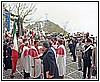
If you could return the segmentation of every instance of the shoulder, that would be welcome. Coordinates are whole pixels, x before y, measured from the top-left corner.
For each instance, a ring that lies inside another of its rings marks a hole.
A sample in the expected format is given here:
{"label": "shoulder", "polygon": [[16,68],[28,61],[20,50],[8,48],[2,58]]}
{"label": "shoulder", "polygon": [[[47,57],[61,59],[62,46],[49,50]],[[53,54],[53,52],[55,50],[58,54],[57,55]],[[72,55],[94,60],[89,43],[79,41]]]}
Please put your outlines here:
{"label": "shoulder", "polygon": [[80,44],[78,43],[75,45],[78,46]]}
{"label": "shoulder", "polygon": [[61,47],[59,47],[57,53],[58,54],[64,54],[64,49]]}
{"label": "shoulder", "polygon": [[48,53],[53,53],[53,51],[50,47],[47,52]]}
{"label": "shoulder", "polygon": [[82,43],[82,45],[85,45],[85,43]]}

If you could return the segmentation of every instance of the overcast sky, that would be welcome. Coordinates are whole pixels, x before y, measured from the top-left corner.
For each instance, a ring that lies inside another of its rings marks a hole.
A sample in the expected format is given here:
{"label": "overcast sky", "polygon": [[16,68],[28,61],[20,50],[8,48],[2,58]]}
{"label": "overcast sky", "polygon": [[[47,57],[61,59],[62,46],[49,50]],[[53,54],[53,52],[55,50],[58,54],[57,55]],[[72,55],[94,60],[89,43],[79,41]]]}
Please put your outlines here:
{"label": "overcast sky", "polygon": [[83,32],[83,30],[86,34],[86,32],[90,32],[91,34],[98,35],[98,3],[96,2],[35,2],[33,3],[37,5],[36,6],[37,10],[33,16],[30,17],[33,18],[35,20],[44,20],[46,19],[46,15],[44,14],[48,14],[47,17],[47,19],[52,21],[53,22],[57,24],[61,27],[64,28],[62,27],[67,26],[67,29],[65,29],[69,32],[76,32],[78,31]]}
{"label": "overcast sky", "polygon": [[34,15],[34,19],[37,19],[42,18],[39,20],[45,20],[46,18],[45,12],[47,15],[48,13],[47,18],[48,19],[57,24],[63,28],[64,25],[68,26],[67,27],[66,31],[67,30],[69,32],[75,32],[79,31],[84,32],[82,31],[87,32],[89,31],[91,34],[98,35],[98,3],[96,2],[48,2],[50,3],[46,2],[39,2],[37,3],[36,4],[37,10],[35,14]]}

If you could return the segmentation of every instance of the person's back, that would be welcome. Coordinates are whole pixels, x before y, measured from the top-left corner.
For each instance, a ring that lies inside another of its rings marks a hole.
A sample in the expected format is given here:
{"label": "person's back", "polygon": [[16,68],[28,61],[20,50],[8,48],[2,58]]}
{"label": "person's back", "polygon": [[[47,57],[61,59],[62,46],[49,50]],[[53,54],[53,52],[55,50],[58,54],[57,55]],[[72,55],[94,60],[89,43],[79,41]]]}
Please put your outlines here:
{"label": "person's back", "polygon": [[57,79],[59,78],[58,69],[56,62],[55,55],[52,49],[50,48],[48,48],[44,53],[43,61],[44,69],[44,77],[46,80],[46,70],[47,72],[48,70],[50,75],[54,75],[54,77],[52,78]]}

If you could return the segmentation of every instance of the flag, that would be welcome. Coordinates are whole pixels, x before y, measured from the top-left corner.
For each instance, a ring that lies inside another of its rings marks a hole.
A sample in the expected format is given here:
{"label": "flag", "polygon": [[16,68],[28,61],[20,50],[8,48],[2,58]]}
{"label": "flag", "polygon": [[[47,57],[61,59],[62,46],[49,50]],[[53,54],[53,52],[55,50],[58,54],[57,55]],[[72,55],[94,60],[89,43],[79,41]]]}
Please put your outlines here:
{"label": "flag", "polygon": [[14,43],[14,37],[16,34],[16,22],[14,20],[13,29],[13,38],[12,39]]}
{"label": "flag", "polygon": [[13,31],[13,43],[14,43],[12,51],[12,58],[15,60],[19,59],[18,58],[18,47],[17,43],[16,30],[16,22],[14,20]]}

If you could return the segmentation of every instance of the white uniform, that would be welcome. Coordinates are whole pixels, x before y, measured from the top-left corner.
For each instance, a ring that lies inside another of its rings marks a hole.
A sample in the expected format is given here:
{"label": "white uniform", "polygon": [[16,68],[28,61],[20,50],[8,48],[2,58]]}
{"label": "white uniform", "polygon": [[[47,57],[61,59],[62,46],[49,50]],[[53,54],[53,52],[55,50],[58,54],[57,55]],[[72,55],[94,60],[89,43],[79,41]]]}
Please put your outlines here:
{"label": "white uniform", "polygon": [[[30,77],[32,78],[36,78],[40,76],[41,74],[41,59],[35,59],[34,57],[37,55],[39,55],[37,49],[33,46],[30,48],[33,50],[33,54],[31,55],[30,56]],[[31,67],[34,66],[34,68]],[[32,57],[32,55],[33,55],[33,56]]]}
{"label": "white uniform", "polygon": [[25,47],[24,45],[23,50],[21,57],[21,62],[24,69],[26,73],[30,73],[30,59],[28,53],[29,48],[26,46]]}
{"label": "white uniform", "polygon": [[59,76],[62,76],[66,74],[66,51],[64,45],[60,45],[58,48],[57,55],[57,63],[59,74]]}

